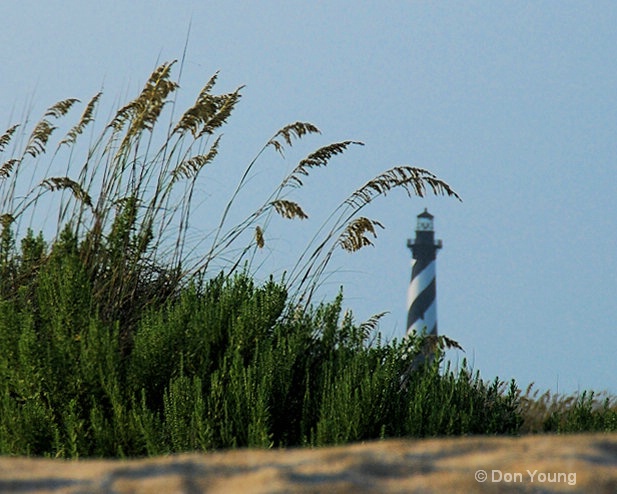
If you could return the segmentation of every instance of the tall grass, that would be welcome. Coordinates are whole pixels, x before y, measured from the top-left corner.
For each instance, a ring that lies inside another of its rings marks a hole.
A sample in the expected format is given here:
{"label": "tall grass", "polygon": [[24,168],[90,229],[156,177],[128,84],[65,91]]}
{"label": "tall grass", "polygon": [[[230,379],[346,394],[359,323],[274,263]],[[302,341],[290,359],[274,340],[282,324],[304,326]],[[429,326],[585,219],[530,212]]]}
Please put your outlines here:
{"label": "tall grass", "polygon": [[[241,87],[227,93],[213,94],[218,74],[208,80],[191,106],[175,120],[171,111],[165,112],[179,86],[171,77],[173,62],[163,64],[156,68],[137,97],[120,108],[99,134],[93,134],[86,149],[78,143],[87,128],[93,125],[102,94],[98,93],[87,103],[80,118],[53,147],[52,140],[61,123],[79,100],[72,98],[60,101],[48,109],[30,133],[21,127],[22,139],[16,139],[21,126],[13,124],[0,138],[0,153],[12,146],[11,155],[0,159],[0,220],[4,242],[0,255],[6,256],[10,249],[11,235],[22,237],[25,215],[37,216],[42,196],[49,193],[60,193],[57,203],[57,234],[69,228],[79,240],[79,255],[94,286],[93,294],[104,321],[120,320],[123,329],[143,307],[163,302],[185,281],[198,273],[210,273],[213,262],[227,259],[226,274],[230,276],[250,259],[251,252],[264,246],[268,239],[267,227],[273,214],[288,219],[305,219],[307,215],[301,205],[289,198],[289,194],[303,185],[303,179],[318,167],[326,167],[331,159],[360,142],[347,140],[323,146],[300,161],[296,167],[266,194],[262,203],[237,223],[229,225],[230,209],[240,199],[248,179],[262,156],[269,150],[281,153],[296,140],[321,131],[311,123],[295,122],[275,132],[244,170],[228,200],[217,213],[220,218],[214,231],[209,233],[210,244],[202,247],[199,254],[186,240],[195,188],[200,174],[213,164],[222,143],[221,131],[241,97]],[[289,282],[299,303],[307,304],[336,248],[353,251],[371,243],[377,222],[359,216],[360,211],[378,197],[397,187],[417,196],[430,192],[458,197],[451,187],[426,170],[409,166],[398,166],[386,171],[359,188],[336,209],[290,271]],[[14,274],[5,264],[1,288],[7,294],[16,287]],[[45,153],[52,153],[46,166],[47,172],[59,162],[65,163],[60,175],[40,176]]]}

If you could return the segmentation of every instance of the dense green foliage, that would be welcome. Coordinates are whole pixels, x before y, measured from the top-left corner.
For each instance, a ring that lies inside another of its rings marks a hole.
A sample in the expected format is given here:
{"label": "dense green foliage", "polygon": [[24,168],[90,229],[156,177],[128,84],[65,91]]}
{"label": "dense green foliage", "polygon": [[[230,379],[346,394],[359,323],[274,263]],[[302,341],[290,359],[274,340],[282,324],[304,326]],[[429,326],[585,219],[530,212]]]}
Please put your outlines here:
{"label": "dense green foliage", "polygon": [[[437,364],[415,372],[401,385],[419,341],[368,344],[371,329],[354,323],[349,313],[341,314],[341,298],[310,311],[292,310],[285,286],[272,280],[257,286],[245,273],[190,284],[159,308],[147,308],[137,324],[132,341],[122,349],[118,322],[106,323],[99,316],[92,295],[92,284],[77,254],[80,247],[68,230],[48,253],[42,239],[28,235],[12,267],[22,280],[13,297],[4,297],[0,303],[0,340],[3,344],[0,362],[0,449],[1,453],[64,456],[128,456],[245,446],[323,445],[383,437],[517,432],[520,423],[514,386],[504,395],[498,381],[490,385],[464,371],[439,373]],[[45,259],[32,271],[32,258]]]}
{"label": "dense green foliage", "polygon": [[[10,256],[0,266],[13,271],[19,286],[3,287],[5,295],[11,287],[13,296],[4,295],[0,303],[0,453],[63,456],[129,456],[246,446],[324,445],[384,437],[519,433],[526,417],[517,387],[498,382],[486,383],[466,369],[439,371],[439,362],[409,373],[410,362],[423,346],[418,338],[384,344],[378,340],[370,343],[371,327],[355,324],[349,313],[341,314],[342,296],[311,311],[293,310],[285,286],[272,280],[258,286],[246,273],[191,283],[160,307],[148,307],[137,322],[132,339],[122,349],[119,324],[102,322],[92,295],[92,284],[78,255],[80,245],[68,230],[49,252],[42,239],[31,234],[22,241],[19,255]],[[569,406],[544,412],[541,430],[562,432],[617,430],[617,413],[608,400],[599,408],[591,395],[583,395]]]}

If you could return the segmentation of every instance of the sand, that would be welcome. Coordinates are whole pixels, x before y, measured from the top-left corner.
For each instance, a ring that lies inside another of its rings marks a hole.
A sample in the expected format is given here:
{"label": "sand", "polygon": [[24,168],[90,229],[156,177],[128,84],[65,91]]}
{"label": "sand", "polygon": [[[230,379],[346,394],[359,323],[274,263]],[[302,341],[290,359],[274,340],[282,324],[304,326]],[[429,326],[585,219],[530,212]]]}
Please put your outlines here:
{"label": "sand", "polygon": [[494,437],[475,437],[417,440],[395,440],[377,441],[332,448],[272,450],[238,450],[210,453],[195,453],[136,460],[64,460],[0,457],[0,493],[80,493],[165,493],[434,493],[617,493],[617,434],[588,434],[584,435],[539,435],[516,438]]}

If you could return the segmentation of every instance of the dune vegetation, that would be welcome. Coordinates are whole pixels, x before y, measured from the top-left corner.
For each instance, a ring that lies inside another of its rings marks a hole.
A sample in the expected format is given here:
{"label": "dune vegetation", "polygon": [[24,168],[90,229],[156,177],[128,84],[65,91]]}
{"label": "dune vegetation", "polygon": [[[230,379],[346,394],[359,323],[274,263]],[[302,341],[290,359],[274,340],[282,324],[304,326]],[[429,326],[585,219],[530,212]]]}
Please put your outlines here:
{"label": "dune vegetation", "polygon": [[[266,245],[271,222],[306,219],[307,213],[292,195],[309,175],[360,142],[347,140],[325,145],[303,158],[242,220],[230,222],[232,208],[240,203],[246,184],[265,153],[280,153],[319,129],[309,122],[295,122],[276,131],[245,169],[216,214],[217,225],[198,246],[188,236],[195,190],[202,175],[214,164],[223,141],[220,133],[241,98],[242,88],[215,95],[216,74],[205,84],[192,105],[176,118],[174,62],[157,66],[138,96],[117,110],[108,123],[95,132],[101,92],[88,101],[72,125],[65,126],[81,102],[70,98],[52,105],[33,126],[13,124],[0,137],[0,454],[66,457],[155,455],[182,451],[240,447],[318,446],[377,438],[481,434],[514,434],[544,431],[617,430],[617,409],[613,400],[589,394],[557,401],[521,393],[514,382],[484,381],[464,364],[456,371],[443,363],[444,349],[459,345],[443,335],[428,343],[436,357],[417,370],[411,363],[428,344],[420,334],[384,343],[378,334],[379,314],[359,324],[345,308],[342,294],[328,302],[315,303],[314,294],[338,250],[353,252],[372,244],[382,223],[362,214],[373,201],[399,188],[412,197],[435,194],[458,198],[454,190],[430,171],[407,165],[391,167],[343,198],[308,246],[300,248],[296,264],[285,269],[286,276],[257,281],[252,263],[256,253]],[[53,211],[55,234],[44,235],[35,219]]]}

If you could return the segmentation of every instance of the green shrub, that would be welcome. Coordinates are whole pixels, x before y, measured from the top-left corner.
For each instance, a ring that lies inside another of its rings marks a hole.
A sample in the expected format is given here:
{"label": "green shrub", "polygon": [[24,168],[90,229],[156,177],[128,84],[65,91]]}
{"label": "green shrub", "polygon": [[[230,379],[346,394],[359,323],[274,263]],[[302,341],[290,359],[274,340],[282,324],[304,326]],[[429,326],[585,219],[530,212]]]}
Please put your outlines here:
{"label": "green shrub", "polygon": [[294,311],[288,303],[286,287],[271,280],[258,286],[247,274],[220,276],[202,284],[188,284],[175,298],[158,308],[148,308],[138,322],[130,352],[121,351],[118,324],[104,323],[92,308],[89,282],[76,260],[74,249],[58,244],[36,278],[36,308],[14,299],[2,301],[3,334],[16,333],[4,340],[5,350],[0,358],[2,393],[0,400],[1,453],[61,456],[136,456],[245,446],[260,447],[334,444],[383,437],[517,432],[516,402],[511,395],[503,395],[497,382],[489,386],[465,371],[440,373],[438,359],[429,367],[417,369],[403,387],[413,353],[422,347],[420,339],[383,344],[378,340],[369,345],[371,330],[367,325],[356,325],[349,313],[341,314],[342,296],[310,310]]}

